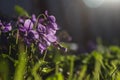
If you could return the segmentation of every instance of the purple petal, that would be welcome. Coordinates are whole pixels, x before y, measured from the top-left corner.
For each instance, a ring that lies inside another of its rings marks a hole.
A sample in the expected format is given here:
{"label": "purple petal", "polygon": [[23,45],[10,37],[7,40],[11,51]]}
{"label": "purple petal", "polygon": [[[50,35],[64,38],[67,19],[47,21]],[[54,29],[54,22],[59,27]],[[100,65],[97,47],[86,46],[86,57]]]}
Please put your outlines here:
{"label": "purple petal", "polygon": [[3,30],[1,31],[6,32],[13,30],[12,29],[12,27],[10,23],[6,24],[4,27],[3,25]]}
{"label": "purple petal", "polygon": [[57,30],[59,29],[56,23],[51,23],[54,29]]}
{"label": "purple petal", "polygon": [[38,24],[37,29],[38,32],[41,33],[45,33],[46,31],[46,29],[44,25],[40,24]]}
{"label": "purple petal", "polygon": [[48,15],[48,11],[46,9],[45,14],[47,17]]}
{"label": "purple petal", "polygon": [[52,23],[52,22],[48,24],[47,27],[50,28],[55,29],[53,30],[58,30],[59,29],[56,23]]}
{"label": "purple petal", "polygon": [[19,30],[22,32],[26,32],[27,31],[26,28],[22,27],[24,26],[19,26]]}
{"label": "purple petal", "polygon": [[54,23],[56,22],[56,18],[52,15],[48,17],[48,21],[49,20]]}
{"label": "purple petal", "polygon": [[47,28],[47,34],[51,34],[52,35],[56,34],[56,30],[54,30],[51,28]]}
{"label": "purple petal", "polygon": [[11,30],[8,28],[4,28],[3,32],[7,32]]}
{"label": "purple petal", "polygon": [[10,23],[5,26],[10,32],[12,29],[12,27]]}
{"label": "purple petal", "polygon": [[39,36],[38,32],[34,30],[30,30],[28,33],[28,37],[34,40],[38,39],[39,37]]}
{"label": "purple petal", "polygon": [[46,38],[51,42],[55,42],[57,39],[58,38],[54,35],[49,34],[45,36],[47,37]]}
{"label": "purple petal", "polygon": [[36,20],[36,17],[34,13],[32,16],[32,21],[35,22],[36,22],[37,18]]}
{"label": "purple petal", "polygon": [[33,27],[33,23],[30,19],[26,19],[28,20],[25,20],[24,27],[27,29],[32,29]]}
{"label": "purple petal", "polygon": [[43,39],[46,45],[49,46],[51,45],[51,42],[49,41],[48,40],[45,36],[47,35],[44,35]]}
{"label": "purple petal", "polygon": [[40,43],[38,44],[39,50],[44,50],[48,47],[43,43]]}
{"label": "purple petal", "polygon": [[21,18],[18,19],[19,23],[24,23],[24,20]]}

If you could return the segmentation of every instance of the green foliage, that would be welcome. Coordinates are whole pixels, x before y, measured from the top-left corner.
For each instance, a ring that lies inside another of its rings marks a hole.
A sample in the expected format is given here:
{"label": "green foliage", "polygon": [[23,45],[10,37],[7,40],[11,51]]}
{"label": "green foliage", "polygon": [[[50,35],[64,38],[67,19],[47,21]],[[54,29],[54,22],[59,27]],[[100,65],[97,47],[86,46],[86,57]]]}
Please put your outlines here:
{"label": "green foliage", "polygon": [[[63,53],[63,52],[58,50],[51,46],[48,50],[47,55],[45,54],[44,58],[43,60],[43,56],[39,56],[32,54],[32,63],[31,61],[28,57],[28,61],[27,68],[25,75],[25,80],[120,80],[120,47],[118,46],[111,46],[107,47],[103,46],[100,45],[96,50],[88,54],[82,54],[76,55],[78,56],[68,53]],[[7,58],[13,62],[14,62],[14,58],[13,60],[9,55],[3,54],[1,55],[3,59],[7,59]],[[2,75],[0,75],[0,77],[5,77]],[[6,77],[8,74],[9,73],[6,73]],[[7,65],[5,65],[6,67],[7,69]],[[39,55],[41,55],[40,53]],[[2,68],[1,66],[0,68]]]}
{"label": "green foliage", "polygon": [[26,10],[21,7],[17,5],[14,7],[16,13],[21,16],[29,16]]}
{"label": "green foliage", "polygon": [[[55,55],[54,53],[54,57],[52,57],[52,61],[53,59],[55,63],[58,62],[59,62],[59,67],[58,71],[59,70],[62,68],[63,72],[59,71],[59,73],[63,74],[62,77],[64,77],[64,80],[120,80],[120,61],[119,63],[120,57],[120,47],[116,46],[112,46],[106,47],[102,45],[100,45],[97,50],[93,51],[92,53],[86,54],[81,54],[77,56],[73,55],[68,55],[62,54],[59,52],[58,51]],[[49,75],[47,79],[51,80],[53,80],[53,78],[51,79],[51,75],[50,77]]]}

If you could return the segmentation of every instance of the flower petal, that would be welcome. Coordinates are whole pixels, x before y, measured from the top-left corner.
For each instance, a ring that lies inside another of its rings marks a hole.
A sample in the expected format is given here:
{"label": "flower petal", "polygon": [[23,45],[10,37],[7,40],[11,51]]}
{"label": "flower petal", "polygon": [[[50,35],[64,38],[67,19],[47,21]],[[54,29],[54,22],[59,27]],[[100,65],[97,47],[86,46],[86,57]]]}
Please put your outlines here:
{"label": "flower petal", "polygon": [[24,27],[27,29],[32,29],[33,27],[33,23],[30,19],[26,19],[28,20],[25,20]]}
{"label": "flower petal", "polygon": [[48,41],[53,42],[55,42],[57,39],[58,38],[54,35],[49,34],[47,35],[46,36],[48,40]]}
{"label": "flower petal", "polygon": [[40,24],[38,24],[37,29],[38,32],[41,33],[45,33],[46,31],[46,29],[44,25]]}
{"label": "flower petal", "polygon": [[30,39],[37,40],[39,37],[39,33],[38,35],[37,31],[33,30],[31,30],[28,32],[28,36]]}
{"label": "flower petal", "polygon": [[48,17],[48,21],[49,20],[54,23],[56,22],[56,18],[52,15]]}
{"label": "flower petal", "polygon": [[37,18],[36,20],[36,17],[34,13],[32,16],[32,21],[35,22],[36,22]]}

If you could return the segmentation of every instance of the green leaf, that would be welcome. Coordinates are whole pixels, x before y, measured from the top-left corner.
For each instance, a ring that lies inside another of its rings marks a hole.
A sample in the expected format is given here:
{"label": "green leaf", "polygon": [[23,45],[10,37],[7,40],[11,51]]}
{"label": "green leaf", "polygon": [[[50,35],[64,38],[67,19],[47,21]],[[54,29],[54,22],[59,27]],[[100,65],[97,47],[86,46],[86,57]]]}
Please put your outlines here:
{"label": "green leaf", "polygon": [[87,65],[83,65],[81,68],[79,75],[78,80],[83,80],[84,76],[85,77],[87,69]]}
{"label": "green leaf", "polygon": [[26,10],[21,7],[17,5],[14,7],[14,9],[18,15],[23,16],[29,16]]}

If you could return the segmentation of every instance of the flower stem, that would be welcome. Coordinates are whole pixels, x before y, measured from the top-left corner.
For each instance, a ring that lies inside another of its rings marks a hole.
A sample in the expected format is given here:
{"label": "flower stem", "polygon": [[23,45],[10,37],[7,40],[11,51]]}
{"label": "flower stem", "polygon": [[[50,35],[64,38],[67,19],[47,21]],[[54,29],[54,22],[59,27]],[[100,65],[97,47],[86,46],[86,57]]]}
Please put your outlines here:
{"label": "flower stem", "polygon": [[70,74],[68,80],[72,80],[73,74],[74,62],[74,57],[71,57],[70,62]]}
{"label": "flower stem", "polygon": [[42,80],[42,77],[40,76],[41,72],[38,74],[37,72],[41,66],[41,65],[46,64],[45,59],[47,53],[47,49],[44,53],[43,59],[41,61],[41,59],[34,65],[32,70],[32,74],[34,78],[34,80]]}
{"label": "flower stem", "polygon": [[24,80],[24,76],[27,62],[27,55],[24,44],[23,43],[19,43],[19,50],[18,63],[15,70],[14,80]]}
{"label": "flower stem", "polygon": [[56,63],[55,74],[57,75],[59,71],[59,63],[58,62]]}
{"label": "flower stem", "polygon": [[16,39],[16,44],[18,44],[18,40],[19,34],[19,30],[17,30]]}
{"label": "flower stem", "polygon": [[41,76],[37,73],[37,72],[41,65],[41,60],[39,60],[34,66],[32,70],[32,74],[34,78],[34,80],[42,80]]}
{"label": "flower stem", "polygon": [[43,62],[44,61],[47,54],[47,50],[45,50],[43,58]]}
{"label": "flower stem", "polygon": [[9,45],[9,56],[11,53],[11,45]]}

